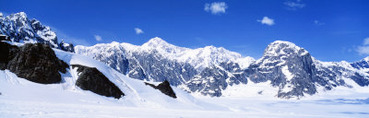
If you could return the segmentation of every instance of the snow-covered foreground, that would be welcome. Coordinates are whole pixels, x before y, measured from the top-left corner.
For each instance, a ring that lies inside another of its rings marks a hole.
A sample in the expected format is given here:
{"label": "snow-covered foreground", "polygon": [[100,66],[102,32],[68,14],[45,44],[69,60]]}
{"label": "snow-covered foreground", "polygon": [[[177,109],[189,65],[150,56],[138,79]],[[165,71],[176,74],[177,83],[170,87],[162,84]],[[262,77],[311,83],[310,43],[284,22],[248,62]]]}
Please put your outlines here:
{"label": "snow-covered foreground", "polygon": [[[2,78],[6,74],[5,78],[0,80],[0,109],[0,117],[8,118],[11,117],[98,117],[173,117],[181,118],[192,117],[321,117],[369,117],[369,99],[364,98],[369,95],[364,93],[349,94],[354,91],[345,90],[333,91],[331,95],[327,94],[314,96],[304,100],[283,100],[266,98],[250,97],[222,97],[218,98],[198,97],[193,98],[193,101],[186,101],[187,105],[181,104],[168,100],[166,104],[159,100],[155,100],[159,103],[155,104],[145,98],[135,103],[129,98],[125,98],[118,100],[97,95],[93,93],[80,90],[73,90],[65,89],[65,86],[57,84],[49,85],[44,85],[33,83],[21,78],[16,78],[15,75],[6,70],[0,72]],[[190,104],[197,101],[198,105]],[[176,93],[181,90],[175,89]],[[179,97],[178,101],[182,100]],[[338,92],[342,94],[334,93]],[[207,103],[200,101],[206,101]],[[172,104],[173,106],[167,105]]]}
{"label": "snow-covered foreground", "polygon": [[[58,57],[69,64],[79,64],[96,68],[106,76],[127,95],[118,100],[113,98],[104,97],[91,92],[82,90],[75,86],[75,82],[78,77],[76,70],[70,67],[66,74],[62,74],[63,83],[59,84],[51,84],[47,85],[34,83],[22,78],[19,78],[8,70],[0,71],[0,118],[19,117],[124,117],[169,117],[173,118],[202,117],[209,117],[213,118],[218,117],[226,118],[231,117],[318,117],[330,117],[334,118],[341,117],[369,117],[369,91],[368,87],[353,87],[356,89],[351,89],[342,87],[325,93],[322,93],[299,100],[282,100],[274,97],[269,90],[273,91],[272,88],[268,88],[252,84],[236,86],[225,91],[225,96],[217,98],[213,98],[194,95],[189,94],[178,88],[173,88],[178,98],[174,99],[163,94],[159,91],[145,85],[142,81],[129,78],[112,69],[104,64],[84,56],[64,52],[55,50]],[[252,88],[266,88],[262,95],[256,94],[258,89]]]}
{"label": "snow-covered foreground", "polygon": [[[147,107],[137,106],[128,106],[124,104],[124,100],[121,101],[110,98],[99,97],[95,96],[91,93],[87,93],[83,95],[79,95],[66,92],[61,95],[47,97],[53,93],[44,93],[37,97],[34,95],[26,95],[30,92],[35,92],[35,91],[24,89],[23,92],[14,94],[26,94],[17,96],[22,98],[13,98],[7,94],[0,96],[0,117],[8,118],[11,117],[86,117],[161,117],[181,118],[196,117],[221,117],[225,118],[232,117],[320,117],[318,118],[327,117],[335,118],[342,117],[369,117],[369,99],[333,99],[311,100],[290,101],[280,100],[256,100],[237,98],[197,98],[199,99],[223,106],[228,109],[200,109],[196,108],[192,109],[184,108],[156,108],[152,106]],[[67,97],[63,96],[65,95],[70,95]],[[51,88],[52,90],[57,88]]]}

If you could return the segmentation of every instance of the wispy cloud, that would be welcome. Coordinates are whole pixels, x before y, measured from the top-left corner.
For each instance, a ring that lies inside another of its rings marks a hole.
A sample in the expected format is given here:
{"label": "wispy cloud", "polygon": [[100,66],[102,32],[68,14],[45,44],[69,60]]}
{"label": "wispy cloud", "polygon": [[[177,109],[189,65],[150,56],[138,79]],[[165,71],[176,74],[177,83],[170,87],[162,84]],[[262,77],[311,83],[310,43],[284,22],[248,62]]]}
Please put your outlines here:
{"label": "wispy cloud", "polygon": [[99,35],[94,35],[96,41],[102,41],[102,37]]}
{"label": "wispy cloud", "polygon": [[369,55],[369,37],[368,37],[364,39],[362,46],[358,46],[356,50],[360,55]]}
{"label": "wispy cloud", "polygon": [[295,10],[303,8],[306,6],[305,4],[301,3],[301,0],[296,0],[298,1],[288,1],[284,2],[284,5],[288,7],[286,8],[290,10]]}
{"label": "wispy cloud", "polygon": [[264,16],[262,20],[256,20],[262,24],[268,25],[271,26],[275,24],[274,21],[274,19],[272,19],[266,16]]}
{"label": "wispy cloud", "polygon": [[314,20],[314,24],[317,25],[323,25],[326,24],[318,20]]}
{"label": "wispy cloud", "polygon": [[224,2],[214,2],[212,3],[206,3],[205,6],[204,10],[207,12],[211,12],[213,14],[218,14],[225,13],[227,8],[228,8],[227,4]]}
{"label": "wispy cloud", "polygon": [[143,34],[144,33],[142,29],[138,28],[134,28],[134,29],[137,35],[138,34]]}

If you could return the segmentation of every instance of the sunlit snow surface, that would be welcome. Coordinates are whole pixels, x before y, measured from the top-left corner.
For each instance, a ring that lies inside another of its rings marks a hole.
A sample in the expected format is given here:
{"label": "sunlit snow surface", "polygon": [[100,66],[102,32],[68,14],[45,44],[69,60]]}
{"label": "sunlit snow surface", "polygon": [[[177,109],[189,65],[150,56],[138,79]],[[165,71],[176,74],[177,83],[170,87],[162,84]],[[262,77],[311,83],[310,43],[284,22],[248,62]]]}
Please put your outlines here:
{"label": "sunlit snow surface", "polygon": [[299,100],[287,100],[276,98],[273,93],[277,90],[266,83],[265,84],[254,84],[251,82],[246,85],[237,85],[225,90],[223,96],[218,98],[205,97],[194,94],[193,96],[178,88],[174,88],[178,98],[176,99],[171,98],[150,87],[146,86],[142,81],[129,78],[110,68],[101,63],[87,57],[55,50],[58,57],[70,64],[80,64],[96,68],[104,74],[127,95],[120,99],[109,98],[97,95],[91,92],[82,90],[75,86],[75,82],[78,77],[75,69],[70,68],[66,74],[62,74],[63,78],[63,83],[46,85],[34,83],[19,77],[7,70],[0,71],[0,118],[25,117],[130,117],[160,117],[181,118],[196,117],[213,118],[220,117],[224,118],[245,117],[289,117],[293,118],[310,117],[330,117],[334,118],[341,117],[369,117],[369,87],[364,87],[354,86],[353,88],[339,87],[331,91],[322,91],[312,96],[307,96]]}

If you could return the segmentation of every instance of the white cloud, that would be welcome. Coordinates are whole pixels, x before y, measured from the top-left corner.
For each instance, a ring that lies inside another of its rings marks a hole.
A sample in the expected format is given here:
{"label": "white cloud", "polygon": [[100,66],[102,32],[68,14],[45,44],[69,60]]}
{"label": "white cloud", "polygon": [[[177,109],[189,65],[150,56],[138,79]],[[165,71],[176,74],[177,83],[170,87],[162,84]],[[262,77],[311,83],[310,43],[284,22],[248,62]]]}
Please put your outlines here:
{"label": "white cloud", "polygon": [[369,37],[367,38],[365,38],[363,44],[364,45],[369,45]]}
{"label": "white cloud", "polygon": [[369,46],[359,46],[357,49],[358,53],[361,55],[368,55],[369,53]]}
{"label": "white cloud", "polygon": [[134,28],[134,29],[137,35],[138,34],[143,34],[144,33],[142,29],[138,28]]}
{"label": "white cloud", "polygon": [[3,13],[1,11],[0,13],[0,17],[3,17]]}
{"label": "white cloud", "polygon": [[96,40],[97,41],[101,41],[102,39],[102,37],[98,35],[94,35],[94,36]]}
{"label": "white cloud", "polygon": [[326,24],[322,22],[317,20],[314,20],[314,24],[319,25],[323,25]]}
{"label": "white cloud", "polygon": [[274,19],[272,19],[266,16],[264,16],[262,20],[257,20],[257,21],[262,23],[260,24],[265,24],[270,26],[275,24],[274,21]]}
{"label": "white cloud", "polygon": [[369,55],[369,37],[367,38],[365,38],[363,42],[363,45],[362,46],[358,46],[356,51],[361,55]]}
{"label": "white cloud", "polygon": [[218,14],[225,13],[227,8],[228,8],[227,4],[224,2],[214,2],[210,4],[208,3],[206,3],[205,6],[204,10],[207,12],[211,12],[213,14]]}
{"label": "white cloud", "polygon": [[290,1],[283,2],[285,3],[283,4],[287,6],[289,10],[293,10],[300,9],[305,7],[305,4],[301,3],[301,0],[297,0],[296,2]]}

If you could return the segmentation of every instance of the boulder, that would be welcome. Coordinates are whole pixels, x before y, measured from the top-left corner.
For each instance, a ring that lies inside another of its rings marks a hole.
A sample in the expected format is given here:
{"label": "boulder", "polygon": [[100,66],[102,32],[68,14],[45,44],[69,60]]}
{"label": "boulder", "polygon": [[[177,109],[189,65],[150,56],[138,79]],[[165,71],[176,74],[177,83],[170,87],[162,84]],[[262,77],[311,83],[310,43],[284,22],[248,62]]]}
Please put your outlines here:
{"label": "boulder", "polygon": [[60,83],[61,81],[61,76],[59,72],[65,73],[69,65],[63,61],[57,58],[53,50],[47,45],[38,43],[34,44],[26,44],[20,47],[10,45],[10,44],[1,42],[1,49],[0,53],[6,55],[1,57],[0,61],[2,69],[8,69],[19,77],[24,78],[28,80],[33,82],[45,84]]}
{"label": "boulder", "polygon": [[166,80],[165,81],[161,83],[157,86],[154,85],[149,83],[145,82],[145,84],[150,86],[161,91],[163,93],[173,98],[177,98],[176,95],[171,87],[169,82]]}
{"label": "boulder", "polygon": [[72,65],[72,68],[77,68],[77,73],[78,71],[79,76],[76,82],[76,85],[82,89],[91,91],[97,94],[109,97],[113,97],[118,99],[122,97],[120,96],[124,96],[124,93],[113,83],[108,79],[105,75],[95,68],[85,66],[81,65]]}
{"label": "boulder", "polygon": [[4,42],[0,42],[0,56],[1,54],[0,59],[0,70],[2,70],[6,69],[6,67],[10,59],[11,60],[14,56],[15,54],[19,52],[19,48],[16,46],[14,46]]}

